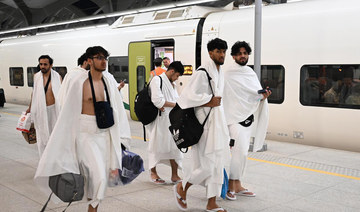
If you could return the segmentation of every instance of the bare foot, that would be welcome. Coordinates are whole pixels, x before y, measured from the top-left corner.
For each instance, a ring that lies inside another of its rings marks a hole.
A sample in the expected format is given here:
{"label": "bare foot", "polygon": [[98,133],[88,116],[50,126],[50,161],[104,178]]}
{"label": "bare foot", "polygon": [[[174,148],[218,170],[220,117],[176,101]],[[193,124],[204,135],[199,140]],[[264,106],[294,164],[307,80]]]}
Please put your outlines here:
{"label": "bare foot", "polygon": [[186,194],[182,187],[182,184],[180,183],[179,182],[176,186],[176,190],[177,194],[178,194],[176,199],[178,203],[179,206],[185,210],[187,209],[186,196]]}
{"label": "bare foot", "polygon": [[178,176],[176,175],[177,176],[172,176],[171,179],[172,182],[176,183],[177,182],[181,182],[182,179]]}

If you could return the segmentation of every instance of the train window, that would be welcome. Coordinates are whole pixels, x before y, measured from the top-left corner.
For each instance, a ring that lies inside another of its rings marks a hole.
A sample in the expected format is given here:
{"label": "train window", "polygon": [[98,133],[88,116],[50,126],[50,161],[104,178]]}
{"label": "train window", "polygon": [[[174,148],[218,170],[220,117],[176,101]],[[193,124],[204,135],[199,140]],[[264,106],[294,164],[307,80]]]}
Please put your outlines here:
{"label": "train window", "polygon": [[[263,88],[264,88],[268,87],[272,89],[272,95],[268,97],[268,102],[270,103],[281,104],[284,100],[284,79],[285,70],[283,66],[281,65],[262,65],[261,68],[261,84]],[[252,68],[255,67],[252,65],[248,65]]]}
{"label": "train window", "polygon": [[65,67],[52,67],[55,71],[59,73],[59,74],[62,78],[63,80],[64,78],[67,73],[67,68]]}
{"label": "train window", "polygon": [[146,68],[143,66],[137,66],[137,73],[136,71],[137,77],[137,92],[141,91],[144,87],[146,82]]}
{"label": "train window", "polygon": [[128,57],[122,56],[124,57],[109,57],[108,67],[109,73],[111,73],[114,77],[118,83],[123,80],[126,79],[126,84],[129,80],[128,79],[129,75],[128,68]]}
{"label": "train window", "polygon": [[24,77],[23,68],[21,67],[10,67],[9,69],[10,81],[10,85],[13,86],[24,86]]}
{"label": "train window", "polygon": [[28,85],[29,87],[33,87],[33,80],[34,74],[38,72],[39,71],[38,67],[27,67],[27,75]]}
{"label": "train window", "polygon": [[337,107],[342,108],[355,108],[360,109],[360,65],[305,65],[301,68],[300,85],[300,100],[301,104],[308,106]]}

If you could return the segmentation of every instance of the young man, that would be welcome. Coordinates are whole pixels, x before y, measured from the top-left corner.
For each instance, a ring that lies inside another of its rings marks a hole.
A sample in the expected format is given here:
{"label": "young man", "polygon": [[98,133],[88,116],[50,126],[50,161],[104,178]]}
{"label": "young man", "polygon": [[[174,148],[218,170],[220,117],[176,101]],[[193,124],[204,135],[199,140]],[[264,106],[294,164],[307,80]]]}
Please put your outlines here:
{"label": "young man", "polygon": [[[35,180],[40,183],[47,183],[48,177],[54,175],[65,173],[81,173],[85,179],[85,192],[89,201],[88,212],[96,211],[100,202],[104,197],[108,182],[109,172],[121,168],[122,162],[121,144],[128,148],[128,143],[131,139],[129,125],[123,104],[116,85],[107,75],[103,74],[107,66],[107,59],[109,55],[105,49],[99,46],[95,46],[87,49],[88,61],[90,68],[90,72],[81,72],[76,75],[71,75],[75,78],[70,80],[69,90],[66,95],[63,106],[56,125],[36,171]],[[108,107],[112,107],[113,121],[101,119],[102,116],[94,116],[104,110],[111,114]],[[91,87],[91,80],[94,88],[94,96]],[[103,128],[103,122],[107,125]],[[45,186],[50,194],[49,188]],[[96,103],[92,100],[96,98]],[[103,110],[97,110],[101,107]]]}
{"label": "young man", "polygon": [[171,62],[169,58],[168,57],[164,57],[163,59],[163,63],[166,69],[168,69],[169,66]]}
{"label": "young man", "polygon": [[162,63],[162,59],[159,57],[155,59],[153,60],[155,61],[153,61],[155,69],[151,71],[151,78],[155,77],[153,76],[158,76],[165,72],[166,72],[166,70],[162,68],[161,67]]}
{"label": "young man", "polygon": [[[178,167],[181,167],[182,154],[177,147],[168,128],[170,127],[169,113],[173,107],[175,107],[178,96],[175,85],[175,81],[184,73],[184,68],[181,62],[175,61],[169,65],[169,67],[167,71],[159,76],[152,79],[150,85],[151,95],[151,99],[154,104],[161,112],[154,121],[146,126],[149,134],[149,146],[148,150],[149,154],[149,166],[152,181],[156,184],[165,184],[165,181],[158,176],[156,169],[156,164],[163,163],[170,164],[172,172],[171,179],[172,182],[176,183],[181,181],[181,179],[178,175],[177,171]],[[161,83],[162,85],[162,89],[160,89]]]}
{"label": "young man", "polygon": [[207,211],[213,211],[224,212],[225,210],[217,205],[216,200],[216,196],[220,196],[223,180],[223,173],[225,161],[230,155],[228,144],[229,139],[228,130],[225,119],[223,108],[221,103],[224,87],[224,80],[222,71],[220,67],[224,62],[227,48],[227,43],[223,40],[217,38],[210,41],[207,46],[211,60],[206,64],[200,67],[206,69],[211,78],[210,86],[206,72],[201,70],[195,71],[191,77],[187,86],[178,101],[179,106],[183,109],[195,107],[195,113],[200,123],[203,123],[207,115],[210,113],[209,117],[204,127],[204,131],[198,143],[192,146],[191,150],[193,163],[192,169],[190,173],[186,173],[183,182],[174,186],[174,191],[176,203],[180,210],[187,210],[186,195],[189,188],[192,184],[202,185],[206,187],[208,202],[206,208]]}
{"label": "young man", "polygon": [[26,112],[28,113],[31,112],[31,117],[34,122],[34,126],[36,130],[37,144],[39,152],[40,158],[47,144],[50,135],[55,125],[59,112],[59,106],[58,102],[57,95],[59,91],[61,83],[61,77],[56,71],[52,70],[53,60],[49,55],[43,55],[38,58],[40,71],[34,75],[34,84],[31,102]]}
{"label": "young man", "polygon": [[[232,46],[231,53],[234,61],[229,68],[224,71],[225,82],[224,101],[224,109],[231,139],[234,139],[234,145],[231,150],[232,154],[229,177],[229,190],[225,198],[232,200],[236,200],[236,195],[252,197],[256,195],[249,191],[242,186],[240,181],[243,177],[249,148],[250,139],[253,129],[256,130],[253,151],[257,151],[262,148],[266,134],[268,122],[268,116],[267,97],[271,94],[271,90],[267,90],[262,94],[258,94],[258,90],[263,90],[256,74],[250,67],[246,66],[251,50],[250,46],[245,41],[237,42]],[[252,123],[253,119],[256,122]]]}

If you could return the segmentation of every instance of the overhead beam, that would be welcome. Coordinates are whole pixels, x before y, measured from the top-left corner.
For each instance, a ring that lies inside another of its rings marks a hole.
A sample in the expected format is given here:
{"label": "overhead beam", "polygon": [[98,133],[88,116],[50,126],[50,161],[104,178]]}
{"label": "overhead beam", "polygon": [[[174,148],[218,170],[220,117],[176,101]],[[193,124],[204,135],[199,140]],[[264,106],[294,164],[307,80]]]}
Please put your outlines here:
{"label": "overhead beam", "polygon": [[13,0],[17,6],[20,11],[20,12],[23,16],[26,24],[27,26],[32,25],[33,21],[32,23],[32,14],[29,8],[25,3],[23,0]]}

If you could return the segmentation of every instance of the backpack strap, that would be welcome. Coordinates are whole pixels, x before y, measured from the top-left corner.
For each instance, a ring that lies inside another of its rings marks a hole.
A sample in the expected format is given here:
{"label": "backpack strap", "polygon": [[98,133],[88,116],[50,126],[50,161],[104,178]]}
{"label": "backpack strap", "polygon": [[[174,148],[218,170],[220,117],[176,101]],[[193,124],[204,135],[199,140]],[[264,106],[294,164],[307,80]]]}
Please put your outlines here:
{"label": "backpack strap", "polygon": [[[158,77],[160,78],[160,89],[162,93],[162,82],[163,84],[162,79],[159,75]],[[159,110],[159,116],[161,116],[161,110]]]}
{"label": "backpack strap", "polygon": [[[50,72],[49,78],[48,78],[46,85],[45,84],[44,90],[46,95],[47,90],[48,90],[48,87],[51,80],[51,72]],[[51,71],[51,70],[50,70]]]}
{"label": "backpack strap", "polygon": [[[207,76],[210,88],[212,92],[213,97],[214,97],[214,93],[211,83],[212,78],[210,76],[205,68],[201,68],[197,69],[197,71],[201,71],[200,70],[205,72]],[[210,110],[203,123],[202,126],[204,126],[206,122],[207,121],[212,109],[212,108],[211,106]]]}
{"label": "backpack strap", "polygon": [[212,80],[212,79],[209,74],[205,68],[200,68],[196,70],[199,71],[200,70],[205,72],[208,78],[208,81],[213,95],[214,97],[214,92],[210,81]]}

